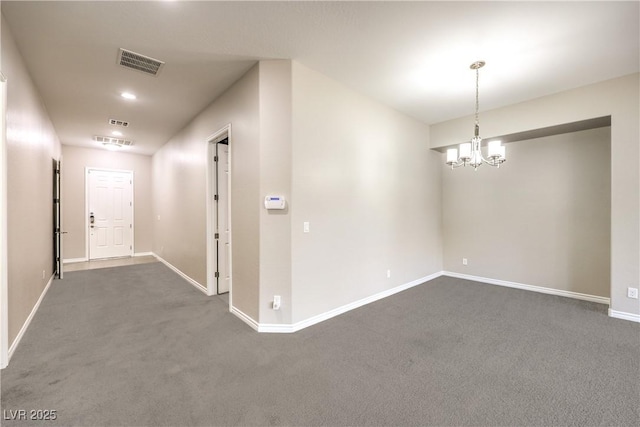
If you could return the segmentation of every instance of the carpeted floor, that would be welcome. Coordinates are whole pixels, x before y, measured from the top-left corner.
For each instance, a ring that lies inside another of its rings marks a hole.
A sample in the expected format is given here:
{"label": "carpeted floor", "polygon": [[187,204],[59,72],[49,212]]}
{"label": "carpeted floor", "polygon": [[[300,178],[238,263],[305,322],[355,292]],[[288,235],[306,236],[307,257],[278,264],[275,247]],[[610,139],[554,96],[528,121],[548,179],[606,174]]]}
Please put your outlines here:
{"label": "carpeted floor", "polygon": [[[2,377],[3,425],[126,426],[289,425],[303,426],[384,425],[511,425],[639,426],[640,422],[640,324],[606,317],[606,307],[597,304],[443,277],[293,334],[258,334],[228,312],[222,299],[206,297],[160,263],[68,273],[63,281],[55,281]],[[56,410],[55,422],[6,420],[20,410]]]}

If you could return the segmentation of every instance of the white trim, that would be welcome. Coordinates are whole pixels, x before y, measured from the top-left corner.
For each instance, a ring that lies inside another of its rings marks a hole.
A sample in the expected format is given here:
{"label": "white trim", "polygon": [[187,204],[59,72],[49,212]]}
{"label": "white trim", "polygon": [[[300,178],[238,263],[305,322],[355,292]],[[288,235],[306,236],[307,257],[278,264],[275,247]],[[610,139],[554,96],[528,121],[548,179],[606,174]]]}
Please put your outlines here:
{"label": "white trim", "polygon": [[446,271],[442,271],[443,275],[451,277],[463,279],[490,284],[495,285],[531,291],[541,293],[559,296],[588,301],[609,305],[610,303],[610,298],[598,296],[575,292],[525,284],[476,276]]}
{"label": "white trim", "polygon": [[63,264],[69,264],[83,262],[87,262],[89,261],[88,258],[84,257],[85,258],[79,258],[65,259],[63,260]]}
{"label": "white trim", "polygon": [[134,257],[152,256],[154,256],[156,255],[152,252],[140,252],[138,253],[134,253]]}
{"label": "white trim", "polygon": [[230,311],[240,319],[247,324],[253,329],[259,332],[260,332],[259,328],[260,326],[258,322],[257,322],[252,318],[240,310],[234,307],[231,307]]}
{"label": "white trim", "polygon": [[6,131],[6,99],[7,85],[5,76],[0,71],[0,369],[7,366],[9,357],[8,303],[8,270],[7,225],[7,156]]}
{"label": "white trim", "polygon": [[640,315],[631,313],[624,312],[613,310],[609,307],[608,314],[609,316],[613,318],[621,319],[640,323]]}
{"label": "white trim", "polygon": [[175,272],[192,285],[197,289],[205,294],[205,295],[210,296],[206,287],[202,285],[184,273],[164,259],[158,255],[154,253],[151,254],[154,256],[161,262]]}
{"label": "white trim", "polygon": [[30,324],[40,305],[49,289],[53,281],[55,274],[53,274],[50,278],[48,282],[35,305],[32,310],[10,347],[8,351],[8,358],[7,363],[9,362],[12,356],[19,344]]}
{"label": "white trim", "polygon": [[270,333],[292,333],[303,329],[360,307],[403,291],[432,280],[442,275],[442,271],[423,277],[407,283],[378,293],[339,307],[293,324],[263,324],[259,323],[233,306],[230,311],[237,316],[251,327],[259,332]]}
{"label": "white trim", "polygon": [[[214,245],[215,240],[214,235],[216,231],[214,221],[213,208],[211,199],[212,195],[211,193],[214,182],[214,174],[215,166],[213,160],[212,145],[227,137],[229,150],[228,157],[230,171],[227,184],[228,204],[228,212],[227,212],[229,227],[229,265],[232,271],[233,262],[232,257],[232,243],[233,237],[231,217],[231,191],[232,171],[231,167],[232,153],[232,125],[229,123],[221,128],[210,136],[206,138],[207,150],[206,191],[206,271],[208,295],[216,295],[216,281],[214,276],[216,268],[213,261]],[[229,310],[233,312],[233,275],[230,271],[229,290]]]}

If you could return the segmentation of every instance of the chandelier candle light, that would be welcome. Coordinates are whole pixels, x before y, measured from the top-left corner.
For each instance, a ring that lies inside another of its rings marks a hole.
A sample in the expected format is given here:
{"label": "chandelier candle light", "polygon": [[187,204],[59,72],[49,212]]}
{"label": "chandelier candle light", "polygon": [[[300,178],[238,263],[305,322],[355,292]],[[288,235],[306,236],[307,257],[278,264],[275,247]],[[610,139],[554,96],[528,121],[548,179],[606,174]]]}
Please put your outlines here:
{"label": "chandelier candle light", "polygon": [[485,65],[485,61],[476,61],[470,65],[470,68],[476,71],[476,93],[475,116],[475,123],[474,136],[469,143],[460,144],[458,157],[458,149],[452,148],[447,150],[446,164],[452,167],[452,169],[469,164],[476,170],[480,165],[484,163],[491,166],[498,167],[506,160],[505,155],[505,147],[501,145],[501,141],[497,140],[488,142],[488,146],[487,159],[483,155],[481,149],[482,138],[479,135],[479,69]]}

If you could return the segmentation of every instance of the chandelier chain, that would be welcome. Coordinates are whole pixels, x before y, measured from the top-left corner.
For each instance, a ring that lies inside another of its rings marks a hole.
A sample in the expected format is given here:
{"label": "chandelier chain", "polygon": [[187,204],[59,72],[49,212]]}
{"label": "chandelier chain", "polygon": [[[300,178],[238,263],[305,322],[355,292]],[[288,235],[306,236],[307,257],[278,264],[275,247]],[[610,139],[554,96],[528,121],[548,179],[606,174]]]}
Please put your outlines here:
{"label": "chandelier chain", "polygon": [[475,68],[476,76],[476,90],[475,109],[475,122],[476,126],[479,126],[479,68]]}

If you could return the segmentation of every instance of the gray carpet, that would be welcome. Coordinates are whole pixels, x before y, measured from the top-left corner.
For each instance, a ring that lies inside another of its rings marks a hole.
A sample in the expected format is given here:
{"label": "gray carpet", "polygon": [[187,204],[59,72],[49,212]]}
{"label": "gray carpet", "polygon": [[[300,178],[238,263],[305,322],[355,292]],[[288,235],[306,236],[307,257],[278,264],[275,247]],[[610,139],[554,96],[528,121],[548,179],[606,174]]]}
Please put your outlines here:
{"label": "gray carpet", "polygon": [[443,277],[291,335],[258,334],[228,312],[224,301],[206,297],[163,265],[159,263],[68,273],[63,281],[55,281],[7,369],[1,371],[3,419],[13,410],[57,410],[55,422],[3,420],[4,426],[25,425],[202,426],[215,425],[513,425],[588,425],[635,426],[640,425],[640,324],[608,318],[603,305]]}

